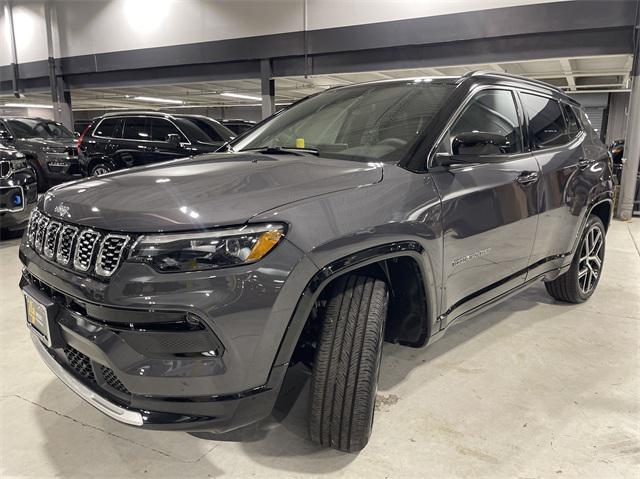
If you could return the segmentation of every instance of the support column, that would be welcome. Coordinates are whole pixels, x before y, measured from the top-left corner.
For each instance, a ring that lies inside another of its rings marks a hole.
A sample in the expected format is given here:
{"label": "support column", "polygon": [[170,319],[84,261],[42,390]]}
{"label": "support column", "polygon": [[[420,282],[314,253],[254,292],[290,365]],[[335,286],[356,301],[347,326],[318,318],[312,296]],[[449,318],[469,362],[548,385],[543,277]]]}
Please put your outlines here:
{"label": "support column", "polygon": [[59,36],[57,20],[55,13],[53,2],[45,2],[45,17],[47,40],[49,75],[49,79],[53,109],[54,119],[73,131],[73,117],[70,90],[64,79],[57,74],[55,57],[56,51],[54,45],[59,45]]}
{"label": "support column", "polygon": [[636,191],[636,185],[640,161],[640,34],[637,34],[634,52],[634,60],[631,79],[632,83],[632,89],[630,97],[628,118],[625,141],[625,148],[624,153],[626,160],[623,169],[621,181],[621,188],[617,214],[619,219],[626,221],[632,217]]}
{"label": "support column", "polygon": [[262,119],[265,119],[275,113],[275,81],[272,77],[272,65],[270,59],[261,60],[261,85],[262,107]]}

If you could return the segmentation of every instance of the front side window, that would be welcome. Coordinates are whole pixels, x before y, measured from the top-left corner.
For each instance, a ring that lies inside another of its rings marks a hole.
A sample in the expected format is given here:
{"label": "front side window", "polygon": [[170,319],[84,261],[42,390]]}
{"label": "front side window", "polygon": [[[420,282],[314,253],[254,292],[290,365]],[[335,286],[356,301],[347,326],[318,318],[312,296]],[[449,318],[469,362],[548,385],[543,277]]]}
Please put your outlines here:
{"label": "front side window", "polygon": [[521,126],[512,91],[506,90],[485,90],[476,94],[453,125],[446,133],[439,147],[439,152],[455,155],[493,156],[518,154],[523,151]]}
{"label": "front side window", "polygon": [[151,126],[150,129],[151,139],[154,141],[165,142],[170,134],[178,135],[181,142],[184,142],[185,140],[183,136],[180,132],[172,123],[165,119],[161,118],[151,118],[150,121]]}
{"label": "front side window", "polygon": [[109,138],[116,138],[120,137],[120,127],[122,120],[119,118],[109,118],[101,121],[94,131],[94,135],[97,136]]}
{"label": "front side window", "polygon": [[277,147],[286,148],[301,148],[317,150],[319,156],[360,161],[399,161],[409,152],[442,105],[446,98],[453,89],[453,85],[410,80],[406,81],[362,85],[331,90],[307,99],[279,114],[269,121],[255,128],[231,147],[237,151]]}
{"label": "front side window", "polygon": [[534,148],[539,149],[549,148],[562,145],[568,143],[567,132],[567,126],[559,103],[555,100],[548,98],[522,92],[521,96],[524,108],[529,120],[529,129]]}
{"label": "front side window", "polygon": [[123,138],[134,140],[150,140],[151,138],[148,118],[144,117],[126,117],[124,123]]}

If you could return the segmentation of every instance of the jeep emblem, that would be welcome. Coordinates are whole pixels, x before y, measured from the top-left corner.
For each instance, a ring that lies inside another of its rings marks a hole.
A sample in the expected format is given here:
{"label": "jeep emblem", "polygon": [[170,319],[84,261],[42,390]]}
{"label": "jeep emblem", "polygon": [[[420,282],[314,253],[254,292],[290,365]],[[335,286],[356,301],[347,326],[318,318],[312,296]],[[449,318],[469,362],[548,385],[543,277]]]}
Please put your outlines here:
{"label": "jeep emblem", "polygon": [[65,203],[61,203],[54,208],[54,212],[60,217],[69,216],[69,206],[65,205],[63,204]]}

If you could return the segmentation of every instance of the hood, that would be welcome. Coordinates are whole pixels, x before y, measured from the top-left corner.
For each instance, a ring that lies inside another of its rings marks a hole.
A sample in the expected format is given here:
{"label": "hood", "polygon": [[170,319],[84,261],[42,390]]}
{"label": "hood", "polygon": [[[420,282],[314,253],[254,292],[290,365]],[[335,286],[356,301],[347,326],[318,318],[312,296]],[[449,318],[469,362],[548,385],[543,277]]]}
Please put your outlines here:
{"label": "hood", "polygon": [[67,138],[58,138],[54,139],[36,138],[22,138],[18,140],[25,145],[29,145],[36,148],[53,147],[53,148],[66,147],[77,147],[76,138],[72,137]]}
{"label": "hood", "polygon": [[224,153],[199,156],[156,164],[78,181],[50,190],[44,197],[41,208],[49,215],[69,222],[112,231],[135,232],[185,231],[219,226],[243,224],[253,216],[280,206],[311,197],[379,182],[382,178],[381,164],[328,159],[311,156]]}

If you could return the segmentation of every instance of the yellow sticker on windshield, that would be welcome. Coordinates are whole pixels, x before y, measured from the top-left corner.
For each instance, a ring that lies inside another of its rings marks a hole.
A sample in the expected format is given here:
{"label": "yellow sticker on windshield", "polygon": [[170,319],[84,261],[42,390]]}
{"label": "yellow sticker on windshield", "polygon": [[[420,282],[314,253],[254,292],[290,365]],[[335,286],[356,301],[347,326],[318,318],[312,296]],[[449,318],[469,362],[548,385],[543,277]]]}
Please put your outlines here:
{"label": "yellow sticker on windshield", "polygon": [[297,138],[296,141],[296,148],[305,148],[305,142],[304,138]]}

